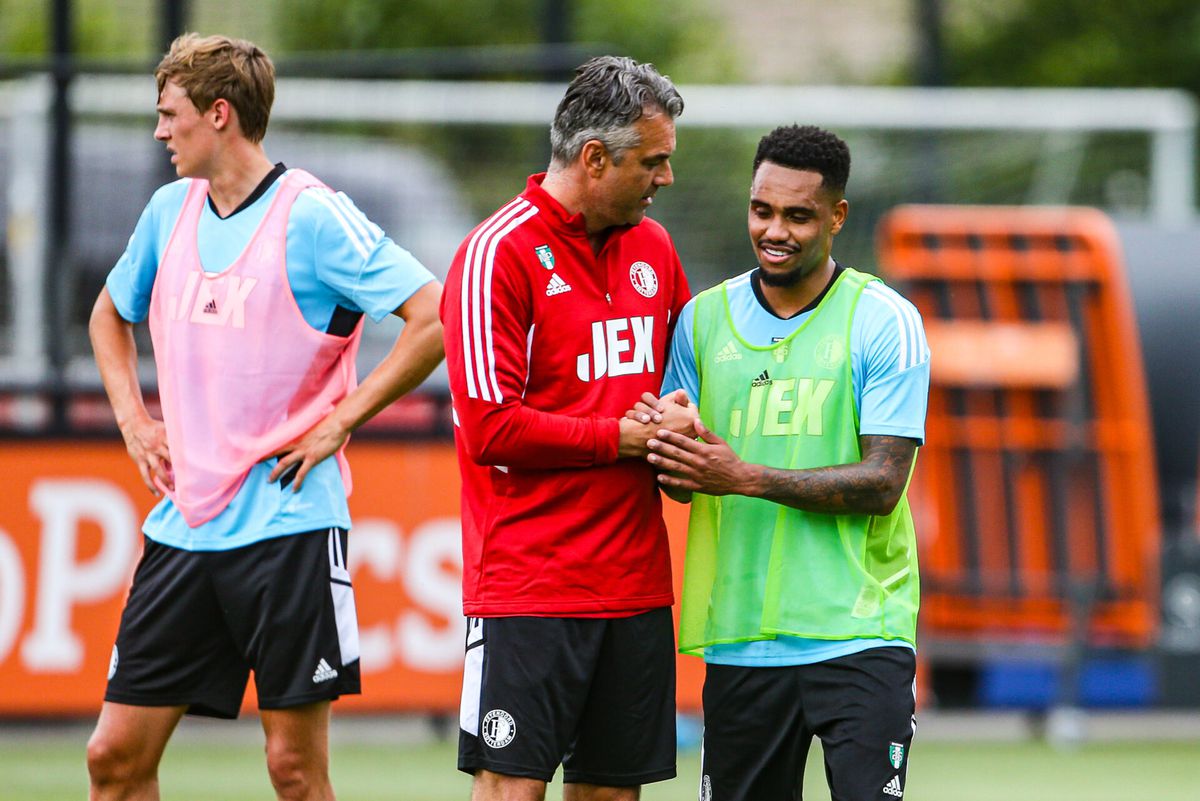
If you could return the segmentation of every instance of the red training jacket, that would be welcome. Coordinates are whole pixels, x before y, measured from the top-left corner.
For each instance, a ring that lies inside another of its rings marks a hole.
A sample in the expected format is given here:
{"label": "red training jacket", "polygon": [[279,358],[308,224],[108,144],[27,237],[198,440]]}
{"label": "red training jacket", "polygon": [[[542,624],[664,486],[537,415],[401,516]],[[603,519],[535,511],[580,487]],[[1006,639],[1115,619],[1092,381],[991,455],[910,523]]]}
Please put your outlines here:
{"label": "red training jacket", "polygon": [[690,292],[670,235],[654,220],[613,230],[599,255],[592,252],[581,215],[570,215],[540,187],[544,175],[534,175],[523,192],[474,229],[459,248],[447,277],[441,308],[461,474],[465,615],[483,617],[513,616],[616,617],[673,604],[671,568],[659,493],[650,466],[641,459],[618,459],[618,419],[646,392],[659,393],[671,329]]}

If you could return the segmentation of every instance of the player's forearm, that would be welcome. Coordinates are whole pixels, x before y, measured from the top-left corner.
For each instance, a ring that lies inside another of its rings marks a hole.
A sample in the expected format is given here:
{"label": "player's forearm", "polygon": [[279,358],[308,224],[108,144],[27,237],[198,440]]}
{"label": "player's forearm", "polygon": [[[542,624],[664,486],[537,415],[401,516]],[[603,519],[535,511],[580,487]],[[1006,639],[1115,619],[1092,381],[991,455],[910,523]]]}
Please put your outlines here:
{"label": "player's forearm", "polygon": [[580,418],[545,412],[528,407],[517,401],[498,405],[460,398],[456,406],[459,417],[459,430],[467,447],[468,454],[477,464],[549,469],[558,468],[578,468],[613,462],[617,457],[617,421],[600,418]]}
{"label": "player's forearm", "polygon": [[786,470],[757,465],[756,475],[747,494],[806,511],[835,514],[859,514],[886,515],[894,509],[900,495],[885,477],[859,463],[804,470]]}
{"label": "player's forearm", "polygon": [[137,351],[131,324],[121,318],[105,289],[95,303],[89,322],[89,334],[98,369],[117,423],[123,434],[127,433],[130,426],[149,418],[137,373]]}
{"label": "player's forearm", "polygon": [[348,434],[355,430],[399,398],[410,392],[421,384],[444,358],[442,327],[435,311],[409,315],[399,337],[388,354],[364,380],[360,385],[340,402],[331,414],[333,421]]}
{"label": "player's forearm", "polygon": [[790,470],[753,465],[747,495],[759,497],[806,511],[835,514],[860,514],[883,515],[891,513],[902,496],[910,474],[916,448],[915,441],[899,437],[867,437],[863,460],[859,462],[812,469]]}

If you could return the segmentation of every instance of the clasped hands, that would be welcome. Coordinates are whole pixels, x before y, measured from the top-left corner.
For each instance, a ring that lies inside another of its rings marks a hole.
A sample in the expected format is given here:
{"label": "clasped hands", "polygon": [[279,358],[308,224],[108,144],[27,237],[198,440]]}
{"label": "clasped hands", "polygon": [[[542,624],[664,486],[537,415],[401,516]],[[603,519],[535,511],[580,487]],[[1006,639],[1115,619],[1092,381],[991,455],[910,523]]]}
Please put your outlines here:
{"label": "clasped hands", "polygon": [[700,419],[696,405],[689,400],[685,391],[680,389],[659,398],[650,393],[644,393],[641,400],[628,410],[622,423],[628,421],[643,428],[652,428],[654,433],[645,440],[642,452],[649,463],[656,468],[658,483],[669,491],[698,492],[711,495],[748,494],[748,485],[753,479],[753,466],[741,460],[724,439],[707,428]]}

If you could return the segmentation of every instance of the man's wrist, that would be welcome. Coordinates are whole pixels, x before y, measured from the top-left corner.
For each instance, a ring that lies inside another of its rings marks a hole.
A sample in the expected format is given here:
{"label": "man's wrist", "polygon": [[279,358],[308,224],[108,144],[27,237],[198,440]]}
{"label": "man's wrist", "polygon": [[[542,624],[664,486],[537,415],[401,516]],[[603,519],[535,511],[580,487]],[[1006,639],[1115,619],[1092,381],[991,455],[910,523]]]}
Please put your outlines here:
{"label": "man's wrist", "polygon": [[649,452],[646,442],[653,436],[653,432],[657,427],[651,424],[643,424],[625,417],[617,419],[618,437],[617,458],[642,457]]}

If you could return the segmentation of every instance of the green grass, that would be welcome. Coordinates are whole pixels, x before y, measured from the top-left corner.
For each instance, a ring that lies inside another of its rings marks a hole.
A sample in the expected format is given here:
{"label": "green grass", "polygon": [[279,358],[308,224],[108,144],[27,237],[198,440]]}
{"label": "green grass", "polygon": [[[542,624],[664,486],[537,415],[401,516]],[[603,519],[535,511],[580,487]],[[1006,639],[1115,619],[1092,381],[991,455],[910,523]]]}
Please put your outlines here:
{"label": "green grass", "polygon": [[[1200,742],[1109,742],[1088,744],[1071,751],[1057,751],[1040,742],[921,742],[919,735],[914,747],[905,798],[914,801],[1194,801],[1200,796]],[[333,777],[340,801],[404,800],[409,801],[466,801],[471,780],[454,769],[454,743],[436,742],[412,745],[334,741]],[[259,801],[273,797],[266,778],[261,748],[251,735],[224,742],[219,738],[180,737],[169,747],[160,774],[162,796],[169,801]],[[75,801],[86,797],[87,784],[84,757],[85,730],[53,731],[26,728],[17,733],[0,728],[0,801]],[[698,753],[681,753],[678,779],[645,788],[645,801],[694,801],[699,767]],[[828,801],[819,749],[814,746],[807,773],[805,798],[809,801]],[[546,797],[562,798],[556,783]]]}

